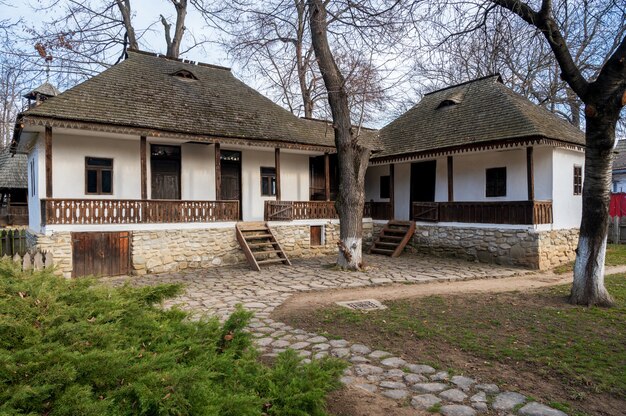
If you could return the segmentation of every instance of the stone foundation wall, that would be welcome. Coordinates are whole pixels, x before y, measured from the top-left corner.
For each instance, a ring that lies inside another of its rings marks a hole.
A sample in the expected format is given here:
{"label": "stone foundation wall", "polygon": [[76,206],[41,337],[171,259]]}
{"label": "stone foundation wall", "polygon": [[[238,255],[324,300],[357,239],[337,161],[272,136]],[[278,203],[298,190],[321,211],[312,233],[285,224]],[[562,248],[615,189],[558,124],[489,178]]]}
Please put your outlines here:
{"label": "stone foundation wall", "polygon": [[194,229],[188,230],[132,231],[131,266],[133,274],[142,275],[148,273],[157,273],[177,271],[189,268],[202,268],[233,264],[245,261],[244,253],[239,249],[234,226],[226,228]]}
{"label": "stone foundation wall", "polygon": [[553,268],[558,266],[575,260],[575,251],[578,245],[579,229],[562,229],[564,230],[546,231],[539,233],[539,269],[543,270]]}
{"label": "stone foundation wall", "polygon": [[55,269],[54,273],[69,278],[72,276],[72,247],[71,232],[56,232],[49,235],[35,234],[28,232],[27,237],[29,246],[38,248],[43,252],[52,253]]}
{"label": "stone foundation wall", "polygon": [[572,229],[548,231],[541,231],[521,229],[462,228],[458,227],[430,225],[418,225],[412,243],[416,250],[438,256],[451,256],[463,258],[467,260],[506,265],[519,266],[542,270],[551,268],[573,260],[578,237],[578,229]]}

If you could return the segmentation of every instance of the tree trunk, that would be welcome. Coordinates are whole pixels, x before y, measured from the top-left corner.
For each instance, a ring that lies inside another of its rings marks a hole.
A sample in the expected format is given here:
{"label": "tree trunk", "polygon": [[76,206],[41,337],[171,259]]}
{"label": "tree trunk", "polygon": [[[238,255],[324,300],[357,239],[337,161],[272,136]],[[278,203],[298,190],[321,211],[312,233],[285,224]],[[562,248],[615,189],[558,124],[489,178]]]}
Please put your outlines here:
{"label": "tree trunk", "polygon": [[131,9],[130,0],[117,0],[116,2],[122,16],[122,20],[125,28],[128,40],[128,44],[129,48],[137,50],[139,48],[138,43],[132,22],[132,16]]}
{"label": "tree trunk", "polygon": [[338,259],[337,263],[340,267],[352,270],[359,270],[363,267],[362,258],[362,218],[365,199],[364,190],[365,173],[369,160],[370,150],[359,144],[358,137],[355,137],[351,122],[351,118],[344,78],[336,63],[328,42],[327,33],[327,16],[324,4],[321,0],[308,0],[312,41],[313,46],[320,70],[322,74],[328,95],[333,121],[339,168],[339,194],[335,205],[340,219],[340,235]]}
{"label": "tree trunk", "polygon": [[609,212],[613,150],[616,121],[607,116],[596,116],[594,106],[588,106],[586,113],[586,144],[583,195],[583,208],[578,247],[574,270],[574,277],[570,297],[570,304],[587,305],[611,306],[613,302],[604,285],[604,267],[609,221]]}

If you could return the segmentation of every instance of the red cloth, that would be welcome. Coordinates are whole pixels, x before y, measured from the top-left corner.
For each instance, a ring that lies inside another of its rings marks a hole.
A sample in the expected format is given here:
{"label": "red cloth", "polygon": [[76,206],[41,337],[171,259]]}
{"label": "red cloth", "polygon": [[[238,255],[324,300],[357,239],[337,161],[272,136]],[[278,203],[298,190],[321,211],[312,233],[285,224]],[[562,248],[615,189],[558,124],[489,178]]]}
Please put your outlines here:
{"label": "red cloth", "polygon": [[613,217],[617,216],[619,217],[626,216],[626,193],[611,193],[610,210],[610,216]]}

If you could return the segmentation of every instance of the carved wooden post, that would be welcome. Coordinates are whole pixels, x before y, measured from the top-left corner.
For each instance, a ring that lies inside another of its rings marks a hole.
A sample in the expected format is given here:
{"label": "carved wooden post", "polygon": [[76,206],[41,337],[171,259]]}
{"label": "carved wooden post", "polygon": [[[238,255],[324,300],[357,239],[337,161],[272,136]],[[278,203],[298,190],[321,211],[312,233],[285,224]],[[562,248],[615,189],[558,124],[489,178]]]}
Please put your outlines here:
{"label": "carved wooden post", "polygon": [[281,182],[280,177],[281,179],[280,172],[280,148],[275,148],[275,162],[276,184],[276,201],[280,201],[281,199]]}
{"label": "carved wooden post", "polygon": [[147,162],[146,158],[147,148],[146,137],[141,135],[140,140],[140,156],[141,178],[141,199],[146,201],[147,197]]}
{"label": "carved wooden post", "polygon": [[53,194],[52,173],[52,126],[46,126],[45,129],[44,141],[45,153],[45,167],[46,189],[46,198],[52,198]]}
{"label": "carved wooden post", "polygon": [[220,143],[215,143],[215,184],[216,200],[221,200],[221,160]]}
{"label": "carved wooden post", "polygon": [[389,166],[389,187],[390,209],[390,214],[388,219],[391,220],[395,218],[395,166],[392,162]]}
{"label": "carved wooden post", "polygon": [[448,156],[447,159],[447,174],[448,196],[448,201],[450,202],[454,201],[453,182],[453,156]]}
{"label": "carved wooden post", "polygon": [[326,201],[330,201],[330,169],[329,154],[325,152],[324,157],[325,181],[325,199]]}
{"label": "carved wooden post", "polygon": [[534,193],[534,174],[533,151],[533,147],[529,146],[526,153],[527,159],[527,173],[528,195],[528,200],[532,202],[535,198]]}

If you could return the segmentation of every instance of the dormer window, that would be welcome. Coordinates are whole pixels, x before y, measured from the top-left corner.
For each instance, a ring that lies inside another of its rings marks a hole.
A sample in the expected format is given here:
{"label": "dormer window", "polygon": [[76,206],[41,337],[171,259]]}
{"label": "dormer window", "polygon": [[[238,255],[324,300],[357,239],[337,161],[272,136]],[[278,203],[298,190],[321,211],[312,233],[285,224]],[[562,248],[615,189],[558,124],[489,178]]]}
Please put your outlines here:
{"label": "dormer window", "polygon": [[181,79],[188,80],[197,80],[197,77],[191,72],[187,70],[181,69],[183,70],[179,70],[172,74],[174,76]]}
{"label": "dormer window", "polygon": [[464,93],[462,92],[458,92],[449,96],[445,99],[441,101],[439,105],[438,104],[437,109],[454,107],[456,105],[461,103],[464,97]]}
{"label": "dormer window", "polygon": [[447,99],[445,100],[444,100],[439,104],[437,108],[439,109],[441,108],[453,106],[457,104],[456,102],[452,100]]}

